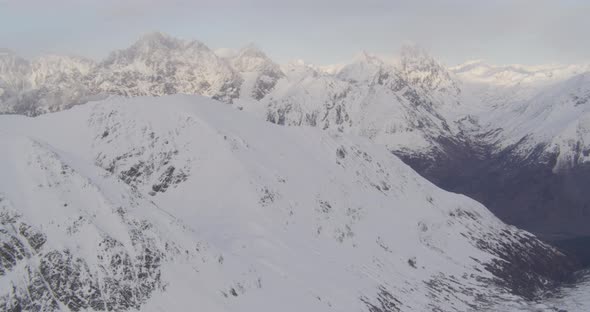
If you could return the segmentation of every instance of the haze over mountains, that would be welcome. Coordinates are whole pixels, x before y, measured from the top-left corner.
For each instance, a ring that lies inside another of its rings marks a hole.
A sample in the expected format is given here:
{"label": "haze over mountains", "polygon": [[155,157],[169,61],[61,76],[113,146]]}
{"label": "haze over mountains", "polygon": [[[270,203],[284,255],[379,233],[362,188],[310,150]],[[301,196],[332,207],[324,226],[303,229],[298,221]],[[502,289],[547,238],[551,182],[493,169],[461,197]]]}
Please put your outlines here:
{"label": "haze over mountains", "polygon": [[13,310],[184,310],[194,308],[194,300],[210,311],[236,311],[269,309],[322,311],[351,309],[374,311],[492,311],[576,308],[546,294],[572,277],[579,264],[528,233],[503,223],[515,225],[548,240],[590,237],[590,102],[590,65],[497,66],[475,61],[448,68],[419,47],[404,47],[394,60],[363,52],[346,64],[322,66],[296,62],[279,66],[252,44],[235,53],[217,53],[198,41],[185,41],[155,32],[97,62],[81,58],[49,56],[29,61],[7,52],[0,53],[0,113],[0,136],[2,177],[0,192],[2,251],[0,304]]}

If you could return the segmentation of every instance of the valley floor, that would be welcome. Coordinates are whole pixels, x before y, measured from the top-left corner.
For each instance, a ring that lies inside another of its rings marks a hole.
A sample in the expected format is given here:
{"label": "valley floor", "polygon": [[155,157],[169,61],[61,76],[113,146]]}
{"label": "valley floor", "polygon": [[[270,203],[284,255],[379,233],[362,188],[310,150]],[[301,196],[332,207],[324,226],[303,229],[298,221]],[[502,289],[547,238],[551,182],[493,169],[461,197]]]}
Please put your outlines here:
{"label": "valley floor", "polygon": [[579,280],[573,284],[564,286],[554,293],[547,293],[545,298],[535,303],[517,300],[513,301],[505,302],[494,307],[489,311],[498,312],[549,312],[553,311],[566,312],[581,312],[590,311],[590,270],[579,271]]}

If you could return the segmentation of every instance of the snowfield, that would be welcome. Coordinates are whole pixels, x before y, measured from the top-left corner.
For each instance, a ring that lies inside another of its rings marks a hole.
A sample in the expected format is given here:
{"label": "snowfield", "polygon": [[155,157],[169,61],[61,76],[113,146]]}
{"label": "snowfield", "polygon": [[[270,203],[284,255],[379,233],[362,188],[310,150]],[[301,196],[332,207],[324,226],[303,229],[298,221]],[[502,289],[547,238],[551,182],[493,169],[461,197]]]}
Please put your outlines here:
{"label": "snowfield", "polygon": [[528,233],[504,224],[482,205],[465,196],[443,191],[417,174],[384,147],[359,136],[311,127],[283,127],[262,121],[230,105],[199,96],[177,95],[158,97],[112,98],[33,118],[14,115],[0,116],[0,297],[0,305],[7,311],[188,311],[197,309],[205,311],[497,311],[551,308],[551,304],[538,302],[539,296],[570,276],[575,267],[560,253]]}

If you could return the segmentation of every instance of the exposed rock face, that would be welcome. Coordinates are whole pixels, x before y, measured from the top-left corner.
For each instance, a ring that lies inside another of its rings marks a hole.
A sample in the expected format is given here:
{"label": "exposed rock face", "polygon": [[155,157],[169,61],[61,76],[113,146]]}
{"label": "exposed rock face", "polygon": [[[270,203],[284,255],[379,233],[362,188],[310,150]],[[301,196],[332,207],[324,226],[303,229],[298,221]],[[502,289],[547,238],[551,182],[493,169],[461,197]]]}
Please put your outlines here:
{"label": "exposed rock face", "polygon": [[[89,310],[100,311],[119,311],[137,309],[148,299],[153,291],[163,289],[160,278],[160,263],[165,257],[165,251],[151,241],[155,238],[150,232],[151,224],[127,219],[123,207],[118,210],[122,222],[128,225],[131,241],[134,251],[130,252],[121,242],[103,232],[96,248],[96,258],[87,259],[81,251],[56,247],[65,242],[51,241],[47,244],[47,237],[41,229],[32,227],[19,215],[6,198],[0,198],[0,239],[2,243],[0,250],[0,278],[7,279],[6,283],[9,287],[0,294],[0,305],[8,311],[58,311],[66,308],[71,311]],[[75,236],[92,221],[81,215],[67,229],[68,235]],[[14,274],[19,275],[20,279],[10,280]],[[66,176],[72,173],[64,170]]]}

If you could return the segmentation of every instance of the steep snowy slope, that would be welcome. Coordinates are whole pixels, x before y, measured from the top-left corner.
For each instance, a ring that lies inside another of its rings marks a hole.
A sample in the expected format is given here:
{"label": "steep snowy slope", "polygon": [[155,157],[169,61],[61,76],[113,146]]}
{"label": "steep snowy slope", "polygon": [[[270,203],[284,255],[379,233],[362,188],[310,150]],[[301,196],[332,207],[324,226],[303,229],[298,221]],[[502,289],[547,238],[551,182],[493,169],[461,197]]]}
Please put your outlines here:
{"label": "steep snowy slope", "polygon": [[11,311],[101,310],[184,311],[198,309],[210,311],[243,311],[266,310],[297,311],[494,311],[496,304],[510,302],[524,309],[542,291],[567,278],[573,267],[564,256],[529,234],[502,223],[482,205],[462,195],[445,192],[420,177],[387,150],[361,138],[310,128],[281,127],[257,120],[233,108],[203,97],[177,95],[155,98],[113,98],[38,117],[0,116],[0,240],[0,305]]}

